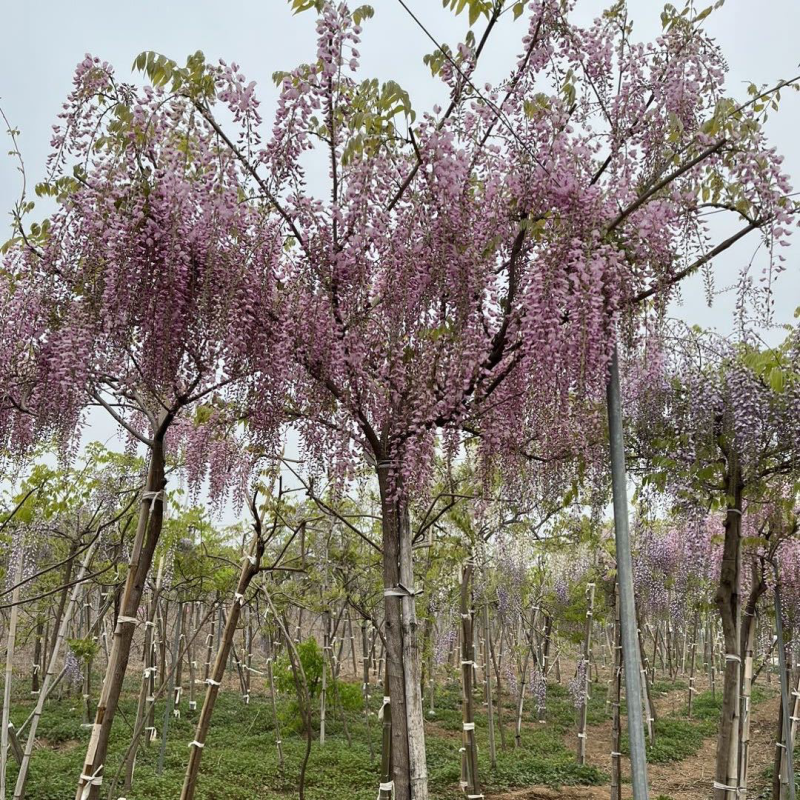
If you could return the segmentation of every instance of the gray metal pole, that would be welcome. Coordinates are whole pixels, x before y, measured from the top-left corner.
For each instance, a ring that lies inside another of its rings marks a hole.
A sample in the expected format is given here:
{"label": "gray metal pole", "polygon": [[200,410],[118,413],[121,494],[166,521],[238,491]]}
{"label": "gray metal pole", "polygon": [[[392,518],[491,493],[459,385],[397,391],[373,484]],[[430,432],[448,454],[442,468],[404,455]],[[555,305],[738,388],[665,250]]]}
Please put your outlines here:
{"label": "gray metal pole", "polygon": [[633,570],[630,544],[627,496],[627,479],[625,463],[618,357],[616,347],[611,361],[607,397],[617,569],[620,604],[620,616],[626,692],[627,720],[630,747],[631,779],[634,800],[648,800],[647,768],[642,707],[642,693],[638,636],[633,583]]}
{"label": "gray metal pole", "polygon": [[787,777],[787,788],[788,800],[795,800],[795,780],[793,758],[793,749],[791,745],[791,725],[789,705],[789,691],[786,660],[786,648],[783,635],[782,612],[779,583],[780,581],[778,564],[776,559],[773,564],[775,575],[774,601],[775,605],[777,645],[779,658],[784,748]]}

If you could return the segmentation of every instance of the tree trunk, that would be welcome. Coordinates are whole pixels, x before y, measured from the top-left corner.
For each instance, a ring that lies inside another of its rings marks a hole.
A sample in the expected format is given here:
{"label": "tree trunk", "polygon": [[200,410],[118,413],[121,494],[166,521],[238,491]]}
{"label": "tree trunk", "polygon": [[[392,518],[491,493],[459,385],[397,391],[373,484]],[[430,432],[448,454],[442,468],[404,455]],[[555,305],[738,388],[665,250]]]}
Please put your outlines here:
{"label": "tree trunk", "polygon": [[586,756],[586,746],[590,677],[590,667],[591,645],[595,591],[595,583],[587,583],[586,590],[587,609],[585,619],[582,657],[585,665],[584,680],[581,689],[581,703],[579,707],[579,724],[577,748],[577,759],[579,764],[585,764]]}
{"label": "tree trunk", "polygon": [[621,632],[619,613],[619,602],[615,586],[614,596],[615,600],[614,648],[613,667],[611,682],[612,728],[611,775],[611,785],[610,800],[621,800],[622,773],[621,768],[621,741],[622,737],[621,720],[621,698],[623,663]]}
{"label": "tree trunk", "polygon": [[163,519],[163,493],[165,485],[165,465],[162,433],[153,440],[146,489],[142,496],[138,524],[121,603],[121,611],[116,620],[111,651],[97,708],[91,736],[74,800],[98,800],[111,730],[127,667],[134,631],[138,623],[137,614],[146,579],[161,532]]}
{"label": "tree trunk", "polygon": [[264,548],[264,543],[257,529],[249,555],[245,557],[231,608],[226,621],[220,645],[217,652],[211,676],[206,681],[207,689],[197,725],[195,739],[189,743],[189,759],[186,770],[184,782],[180,796],[181,800],[192,800],[195,794],[202,755],[215,704],[224,675],[228,658],[232,650],[234,638],[244,601],[244,595],[252,579],[257,575]]}
{"label": "tree trunk", "polygon": [[490,653],[492,660],[492,664],[495,675],[497,690],[497,706],[498,726],[500,734],[501,746],[501,750],[505,751],[506,747],[503,706],[502,685],[500,669],[500,664],[502,660],[503,626],[501,621],[500,642],[502,652],[498,655],[495,650],[493,640],[490,639]]}
{"label": "tree trunk", "polygon": [[412,551],[412,539],[407,501],[402,498],[385,462],[379,462],[378,473],[382,510],[384,601],[385,610],[386,676],[392,708],[392,772],[396,800],[428,800],[423,707],[420,685],[420,656],[418,643]]}
{"label": "tree trunk", "polygon": [[[492,661],[491,655],[492,639],[489,612],[489,605],[488,592],[484,590],[483,609],[484,649],[484,662],[485,692],[487,707],[488,740],[489,746],[490,766],[492,770],[496,769],[497,761],[495,735],[494,708],[490,666]],[[484,565],[484,587],[487,583],[485,564]]]}
{"label": "tree trunk", "polygon": [[13,577],[12,605],[8,628],[2,718],[2,731],[0,737],[0,800],[6,800],[6,786],[10,715],[11,686],[12,686],[16,633],[19,612],[20,584],[22,577],[24,555],[20,544],[17,554],[17,562]]}
{"label": "tree trunk", "polygon": [[187,632],[187,638],[190,643],[187,649],[187,659],[189,666],[189,689],[188,710],[191,712],[196,710],[197,663],[195,658],[194,631],[196,631],[200,613],[200,607],[194,603],[190,603],[191,610],[188,618],[192,626],[193,630]]}
{"label": "tree trunk", "polygon": [[518,689],[517,703],[515,723],[515,728],[514,749],[521,748],[521,735],[524,706],[525,691],[528,681],[528,671],[531,651],[529,647],[525,649],[525,654],[520,671],[520,677]]}
{"label": "tree trunk", "polygon": [[181,663],[181,643],[183,612],[183,604],[179,602],[174,625],[173,662],[167,681],[166,700],[162,728],[161,743],[156,771],[156,775],[162,775],[164,763],[166,751],[170,720],[174,707],[176,676]]}
{"label": "tree trunk", "polygon": [[766,584],[762,579],[758,562],[754,557],[751,569],[752,573],[751,588],[742,618],[741,646],[744,657],[741,675],[741,690],[739,764],[739,776],[740,798],[745,797],[748,783],[750,739],[750,713],[755,641],[755,614],[758,600],[766,589]]}
{"label": "tree trunk", "polygon": [[783,628],[783,615],[781,601],[779,567],[776,559],[773,563],[775,580],[774,593],[776,632],[776,639],[779,657],[782,726],[780,739],[782,743],[780,764],[781,800],[795,800],[795,778],[793,752],[792,725],[790,703],[791,665],[786,653],[786,641]]}
{"label": "tree trunk", "polygon": [[361,633],[362,659],[362,686],[364,706],[364,713],[371,764],[374,760],[374,747],[371,732],[370,707],[370,689],[369,682],[370,660],[369,653],[368,620],[363,620],[360,627]]}
{"label": "tree trunk", "polygon": [[277,707],[276,689],[275,689],[273,665],[274,657],[273,642],[270,636],[269,645],[269,650],[266,663],[268,683],[270,690],[270,697],[276,736],[276,746],[278,754],[279,770],[282,781],[285,774],[285,766],[282,742],[280,723]]}
{"label": "tree trunk", "polygon": [[639,651],[641,656],[640,671],[642,678],[641,682],[645,714],[645,723],[647,728],[648,736],[651,746],[655,741],[655,711],[652,699],[649,670],[649,666],[643,639],[641,628],[638,629]]}
{"label": "tree trunk", "polygon": [[463,566],[460,593],[461,637],[462,716],[462,773],[465,778],[463,788],[468,796],[476,796],[481,794],[478,773],[477,750],[474,715],[473,682],[475,671],[474,659],[475,655],[473,626],[474,610],[472,602],[472,580],[474,569],[474,562],[470,557]]}
{"label": "tree trunk", "polygon": [[[163,555],[159,561],[155,586],[152,596],[148,605],[145,627],[143,650],[143,673],[134,725],[134,729],[138,728],[144,718],[148,704],[154,692],[154,672],[155,668],[153,653],[153,640],[154,620],[161,590],[164,562]],[[125,770],[124,789],[127,793],[131,789],[137,752],[138,748],[132,748],[126,761]],[[148,730],[146,739],[149,745],[151,737]]]}
{"label": "tree trunk", "polygon": [[721,619],[725,652],[725,660],[722,708],[716,758],[716,779],[714,785],[714,800],[730,800],[736,795],[738,787],[739,747],[739,725],[741,682],[741,604],[740,597],[742,492],[743,488],[738,465],[732,463],[728,478],[728,493],[730,501],[724,524],[725,532],[719,582],[715,599]]}
{"label": "tree trunk", "polygon": [[44,622],[43,618],[40,614],[37,618],[35,633],[34,662],[32,666],[31,685],[31,695],[38,695],[40,687],[40,672],[42,668],[42,649],[44,630]]}
{"label": "tree trunk", "polygon": [[689,682],[687,703],[688,713],[688,717],[691,719],[694,694],[698,692],[695,686],[695,674],[696,656],[699,628],[699,609],[695,609],[692,632],[692,639],[689,648],[689,657],[690,661],[689,670]]}

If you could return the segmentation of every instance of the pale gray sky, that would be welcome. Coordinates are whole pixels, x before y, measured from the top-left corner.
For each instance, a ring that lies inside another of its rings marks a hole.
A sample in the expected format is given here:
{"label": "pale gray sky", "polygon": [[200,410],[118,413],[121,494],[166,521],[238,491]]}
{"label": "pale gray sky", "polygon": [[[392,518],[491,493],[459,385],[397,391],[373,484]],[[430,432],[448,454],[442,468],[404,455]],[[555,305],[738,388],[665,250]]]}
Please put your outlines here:
{"label": "pale gray sky", "polygon": [[[13,126],[21,129],[20,146],[26,163],[29,187],[42,179],[52,126],[70,88],[74,67],[87,51],[114,64],[122,80],[141,80],[129,70],[137,53],[154,49],[182,62],[186,55],[200,48],[209,60],[236,61],[245,74],[258,83],[265,119],[269,122],[276,93],[271,80],[272,73],[314,57],[314,14],[293,16],[286,0],[235,0],[225,3],[207,0],[142,0],[135,4],[97,0],[40,0],[5,4],[3,46],[0,50],[0,101]],[[717,38],[730,64],[729,92],[745,98],[747,82],[771,84],[800,72],[800,0],[730,0],[708,20],[708,28]],[[412,103],[419,111],[445,99],[442,84],[432,78],[421,57],[434,48],[396,0],[370,0],[377,14],[365,26],[361,50],[363,74],[397,81],[411,93]],[[800,95],[787,92],[780,112],[767,122],[772,141],[786,157],[786,167],[800,188]],[[497,81],[507,75],[521,46],[522,24],[502,23],[480,63],[480,80]],[[701,279],[695,278],[684,287],[684,305],[675,311],[689,321],[727,331],[731,328],[733,294],[719,298],[712,309],[705,307]],[[466,19],[443,10],[441,0],[406,0],[439,41],[456,42],[466,30]],[[791,322],[793,309],[800,304],[800,238],[788,252],[790,263],[777,288],[776,321]],[[628,0],[636,38],[649,40],[660,34],[660,0]],[[719,287],[732,282],[740,266],[749,260],[758,241],[755,237],[737,245],[717,265]],[[7,211],[18,196],[20,184],[15,162],[4,154],[0,159],[0,210]],[[610,0],[577,0],[577,20],[587,22],[600,13]],[[88,432],[91,438],[107,438],[113,429],[103,421]],[[8,229],[3,222],[0,241],[5,240]],[[698,10],[712,1],[699,0]]]}

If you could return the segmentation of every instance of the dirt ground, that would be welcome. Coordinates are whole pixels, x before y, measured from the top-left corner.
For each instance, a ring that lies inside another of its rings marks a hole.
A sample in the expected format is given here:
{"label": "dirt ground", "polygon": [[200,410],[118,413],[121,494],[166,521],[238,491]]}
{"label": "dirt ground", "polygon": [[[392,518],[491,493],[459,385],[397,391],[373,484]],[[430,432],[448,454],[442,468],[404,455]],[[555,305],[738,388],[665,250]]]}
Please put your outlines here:
{"label": "dirt ground", "polygon": [[[648,780],[651,799],[663,795],[676,800],[708,800],[712,794],[716,736],[706,738],[696,754],[682,761],[648,765]],[[750,796],[754,797],[764,788],[761,776],[764,769],[771,764],[774,752],[775,728],[778,715],[779,699],[777,695],[752,706],[750,752]],[[609,785],[585,787],[563,787],[559,790],[542,787],[531,787],[488,796],[495,800],[606,800],[609,796]],[[588,728],[587,741],[587,763],[607,771],[610,767],[611,720]],[[686,688],[662,695],[655,700],[657,713],[664,715],[672,713],[685,703]],[[629,759],[622,757],[623,782],[630,773]],[[632,797],[630,784],[624,783],[622,789],[623,799]],[[567,742],[572,747],[573,737]]]}

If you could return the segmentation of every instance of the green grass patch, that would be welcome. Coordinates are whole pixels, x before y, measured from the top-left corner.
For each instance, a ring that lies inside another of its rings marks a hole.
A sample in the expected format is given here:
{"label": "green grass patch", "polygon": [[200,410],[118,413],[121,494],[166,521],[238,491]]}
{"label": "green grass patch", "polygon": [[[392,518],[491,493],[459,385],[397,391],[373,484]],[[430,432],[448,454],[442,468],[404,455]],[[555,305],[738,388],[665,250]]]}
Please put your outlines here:
{"label": "green grass patch", "polygon": [[[280,774],[272,709],[265,685],[254,680],[248,707],[236,691],[220,692],[203,756],[197,800],[253,800],[286,800],[296,797],[299,772],[305,746],[295,699],[291,693],[279,693],[278,706],[286,770]],[[538,723],[534,698],[526,696],[521,748],[514,750],[514,699],[506,692],[503,703],[507,751],[500,750],[500,731],[496,719],[497,769],[490,769],[486,710],[479,689],[474,695],[481,781],[488,792],[536,784],[551,786],[604,784],[609,778],[600,770],[576,764],[574,752],[564,745],[564,732],[575,732],[576,711],[564,687],[551,685],[546,724]],[[360,703],[360,684],[341,684],[340,690],[352,743],[347,742],[340,712],[329,707],[324,747],[318,744],[318,709],[315,705],[314,740],[306,778],[307,800],[339,799],[374,800],[379,780],[381,726],[376,716],[383,692],[374,687],[368,728]],[[90,731],[83,727],[80,696],[49,699],[37,735],[40,745],[33,756],[27,794],[28,800],[63,800],[74,795]],[[179,795],[202,698],[198,687],[198,710],[190,713],[185,692],[179,719],[171,718],[162,774],[157,771],[161,739],[138,751],[133,789],[124,793],[120,782],[113,797],[125,795],[129,800],[172,800]],[[435,716],[426,720],[426,743],[431,795],[435,800],[454,800],[460,796],[461,699],[459,683],[452,682],[436,688]],[[104,772],[104,797],[124,757],[135,716],[138,688],[134,680],[127,681],[114,725]],[[14,699],[10,716],[18,727],[33,707],[34,699],[21,691]],[[593,685],[589,709],[590,722],[605,719],[605,688]],[[164,701],[156,703],[155,721],[160,730],[164,716]],[[13,785],[18,767],[11,761],[8,780]]]}

